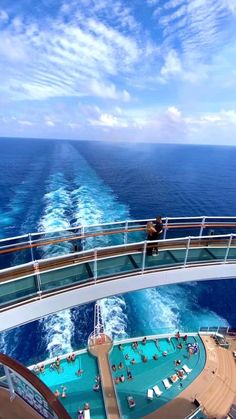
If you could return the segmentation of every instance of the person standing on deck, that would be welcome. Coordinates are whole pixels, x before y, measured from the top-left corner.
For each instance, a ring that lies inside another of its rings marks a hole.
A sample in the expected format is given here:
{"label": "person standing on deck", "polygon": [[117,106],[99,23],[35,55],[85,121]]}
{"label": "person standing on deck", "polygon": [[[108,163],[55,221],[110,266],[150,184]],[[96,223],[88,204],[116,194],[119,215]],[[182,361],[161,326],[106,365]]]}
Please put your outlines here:
{"label": "person standing on deck", "polygon": [[[161,233],[162,235],[163,229],[163,225],[161,216],[160,215],[156,217],[156,219],[154,227],[156,232],[155,236],[155,240],[159,240],[160,238]],[[158,245],[157,243],[154,250],[154,254],[157,255],[158,253]]]}
{"label": "person standing on deck", "polygon": [[[156,234],[157,236],[156,230],[152,222],[150,222],[152,221],[148,222],[146,227],[147,239],[148,241],[152,241],[156,239]],[[154,245],[150,244],[148,244],[147,249],[147,255],[150,256],[153,254],[154,249]]]}

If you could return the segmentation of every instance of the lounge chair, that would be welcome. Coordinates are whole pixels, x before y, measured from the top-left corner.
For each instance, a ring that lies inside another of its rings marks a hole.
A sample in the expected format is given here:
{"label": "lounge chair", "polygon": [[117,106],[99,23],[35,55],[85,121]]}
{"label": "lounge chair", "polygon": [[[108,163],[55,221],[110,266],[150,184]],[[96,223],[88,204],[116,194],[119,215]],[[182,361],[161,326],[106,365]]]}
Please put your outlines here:
{"label": "lounge chair", "polygon": [[153,389],[148,389],[147,392],[147,397],[149,400],[153,400]]}
{"label": "lounge chair", "polygon": [[158,386],[159,385],[155,385],[153,388],[154,391],[157,397],[160,397],[162,393],[162,390],[161,392]]}
{"label": "lounge chair", "polygon": [[184,365],[182,366],[183,370],[187,373],[185,374],[188,374],[193,370],[191,369],[186,365]]}
{"label": "lounge chair", "polygon": [[173,385],[171,384],[170,383],[167,378],[163,380],[163,383],[166,389],[168,389]]}
{"label": "lounge chair", "polygon": [[84,419],[90,419],[90,409],[84,409],[83,413],[84,417]]}
{"label": "lounge chair", "polygon": [[128,397],[127,395],[127,400],[129,407],[130,408],[134,408],[136,404],[134,399],[133,396],[129,395]]}

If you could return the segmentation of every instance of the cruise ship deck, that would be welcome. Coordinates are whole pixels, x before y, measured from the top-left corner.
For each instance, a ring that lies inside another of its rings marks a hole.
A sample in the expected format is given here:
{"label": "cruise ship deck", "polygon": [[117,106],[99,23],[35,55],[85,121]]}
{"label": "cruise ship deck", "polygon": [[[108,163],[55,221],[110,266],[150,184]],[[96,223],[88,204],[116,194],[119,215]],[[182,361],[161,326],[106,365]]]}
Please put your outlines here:
{"label": "cruise ship deck", "polygon": [[[204,217],[200,220],[184,219],[165,219],[163,240],[149,242],[144,239],[146,220],[116,223],[86,228],[80,226],[68,231],[49,233],[36,233],[1,241],[0,252],[5,264],[0,271],[0,313],[1,317],[0,331],[4,331],[61,310],[96,300],[95,309],[94,330],[88,339],[88,349],[75,352],[75,359],[69,363],[66,355],[58,354],[61,362],[55,367],[56,359],[34,361],[42,367],[29,370],[0,353],[0,399],[3,415],[0,419],[40,417],[66,419],[89,418],[104,419],[173,418],[178,419],[195,417],[224,419],[235,401],[236,387],[236,364],[232,352],[235,348],[235,338],[225,341],[222,335],[230,331],[215,328],[199,333],[182,331],[181,336],[171,330],[160,335],[141,337],[115,342],[105,332],[99,302],[100,298],[145,288],[173,283],[228,278],[235,280],[236,274],[236,217]],[[42,246],[59,246],[62,254],[44,259],[40,258]],[[197,229],[197,235],[180,237],[180,230],[184,232]],[[150,255],[149,249],[158,246],[160,253],[156,256]],[[12,255],[23,263],[11,267]],[[105,237],[103,247],[95,247]],[[217,235],[212,234],[212,227],[219,230]],[[74,241],[82,247],[72,248]],[[29,412],[33,407],[35,416]],[[166,239],[167,232],[172,236]],[[225,233],[230,227],[230,234]]]}

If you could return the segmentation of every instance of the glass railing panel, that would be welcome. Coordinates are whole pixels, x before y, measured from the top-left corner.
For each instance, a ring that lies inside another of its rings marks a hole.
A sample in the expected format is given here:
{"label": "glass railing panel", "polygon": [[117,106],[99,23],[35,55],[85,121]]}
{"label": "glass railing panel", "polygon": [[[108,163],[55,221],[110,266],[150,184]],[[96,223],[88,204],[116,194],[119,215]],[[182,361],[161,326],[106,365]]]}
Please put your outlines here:
{"label": "glass railing panel", "polygon": [[215,326],[211,326],[208,328],[209,332],[213,333],[217,333],[218,327],[217,326],[213,327]]}
{"label": "glass railing panel", "polygon": [[218,333],[224,335],[226,335],[228,330],[228,328],[226,327],[219,327],[218,329]]}
{"label": "glass railing panel", "polygon": [[231,245],[228,253],[227,260],[235,260],[236,258],[236,239],[234,236],[231,242]]}
{"label": "glass railing panel", "polygon": [[147,251],[145,263],[145,269],[169,266],[183,265],[185,259],[186,249],[174,249],[174,243],[172,248],[170,245],[169,249],[163,249],[159,248],[159,251],[157,255],[155,255],[155,250],[153,251],[154,255],[150,254],[153,246],[153,249],[155,249],[155,245],[153,244],[156,242],[152,242],[150,247]]}
{"label": "glass railing panel", "polygon": [[5,282],[0,284],[0,306],[3,306],[9,304],[7,303],[11,303],[19,301],[23,299],[30,298],[37,294],[38,289],[37,291],[36,281],[34,276],[28,276],[30,277],[22,278],[17,280]]}
{"label": "glass railing panel", "polygon": [[[139,271],[140,269],[132,255],[122,255],[124,256],[120,256],[99,260],[97,262],[97,278],[107,277],[122,273]],[[140,257],[139,262],[140,264],[141,259]]]}
{"label": "glass railing panel", "polygon": [[22,398],[39,413],[41,414],[43,418],[52,419],[57,418],[57,417],[49,405],[47,401],[29,382],[14,371],[11,370],[11,377],[13,384],[16,395],[17,394]]}
{"label": "glass railing panel", "polygon": [[86,263],[77,265],[43,273],[40,274],[41,285],[42,291],[46,291],[54,289],[58,289],[70,286],[72,286],[81,282],[84,282],[91,279],[91,272],[86,265]]}
{"label": "glass railing panel", "polygon": [[203,249],[199,248],[201,249],[189,249],[187,261],[187,263],[198,263],[205,262],[214,261],[214,256],[207,250],[209,249]]}

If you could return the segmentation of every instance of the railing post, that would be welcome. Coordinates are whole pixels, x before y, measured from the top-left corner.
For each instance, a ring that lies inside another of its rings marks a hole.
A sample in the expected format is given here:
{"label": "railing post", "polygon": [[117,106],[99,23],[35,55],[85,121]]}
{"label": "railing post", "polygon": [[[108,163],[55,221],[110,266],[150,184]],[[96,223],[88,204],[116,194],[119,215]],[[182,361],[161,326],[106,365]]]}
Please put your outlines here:
{"label": "railing post", "polygon": [[94,251],[94,280],[96,284],[97,276],[97,248],[95,248]]}
{"label": "railing post", "polygon": [[31,257],[32,262],[34,262],[34,255],[32,245],[32,237],[30,233],[28,235],[30,247]]}
{"label": "railing post", "polygon": [[[81,234],[84,238],[84,227],[82,224],[81,230]],[[81,241],[82,247],[83,252],[84,250],[84,240],[86,239],[82,238]]]}
{"label": "railing post", "polygon": [[39,265],[38,261],[34,261],[34,270],[36,278],[37,286],[38,291],[37,292],[41,298],[42,291],[41,288],[41,280],[40,276]]}
{"label": "railing post", "polygon": [[191,237],[188,238],[187,246],[186,250],[184,264],[184,268],[186,266],[188,257],[189,249],[190,245]]}
{"label": "railing post", "polygon": [[168,219],[167,217],[164,225],[164,229],[163,240],[167,239],[166,238],[168,223]]}
{"label": "railing post", "polygon": [[232,241],[233,236],[231,233],[228,244],[226,251],[225,257],[224,259],[224,263],[226,263],[228,256]]}
{"label": "railing post", "polygon": [[203,217],[202,219],[200,231],[199,236],[202,236],[203,230],[205,226],[205,218],[207,217]]}
{"label": "railing post", "polygon": [[3,364],[4,371],[6,378],[9,390],[10,390],[10,394],[11,394],[10,400],[13,400],[15,397],[16,396],[13,383],[9,370],[9,368]]}
{"label": "railing post", "polygon": [[128,222],[126,219],[125,226],[125,230],[126,230],[124,234],[124,244],[127,244],[127,234],[128,226]]}
{"label": "railing post", "polygon": [[145,240],[143,249],[142,262],[142,273],[143,273],[145,268],[146,254],[147,247],[147,243]]}

